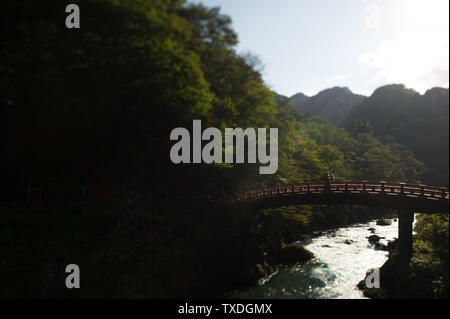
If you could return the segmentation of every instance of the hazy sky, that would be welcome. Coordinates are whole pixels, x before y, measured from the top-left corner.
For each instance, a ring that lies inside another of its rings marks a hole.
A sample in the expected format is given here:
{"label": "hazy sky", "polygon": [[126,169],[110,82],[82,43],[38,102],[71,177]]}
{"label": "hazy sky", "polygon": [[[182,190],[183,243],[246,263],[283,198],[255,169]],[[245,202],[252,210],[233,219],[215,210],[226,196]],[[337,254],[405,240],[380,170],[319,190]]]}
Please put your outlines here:
{"label": "hazy sky", "polygon": [[259,56],[264,65],[263,75],[267,84],[278,93],[289,96],[299,92],[311,95],[331,86],[347,86],[354,92],[369,95],[379,86],[392,83],[402,83],[422,93],[433,86],[449,87],[449,0],[195,0],[209,6],[221,6],[222,12],[232,17],[234,30],[238,33],[239,41],[238,52],[249,51]]}

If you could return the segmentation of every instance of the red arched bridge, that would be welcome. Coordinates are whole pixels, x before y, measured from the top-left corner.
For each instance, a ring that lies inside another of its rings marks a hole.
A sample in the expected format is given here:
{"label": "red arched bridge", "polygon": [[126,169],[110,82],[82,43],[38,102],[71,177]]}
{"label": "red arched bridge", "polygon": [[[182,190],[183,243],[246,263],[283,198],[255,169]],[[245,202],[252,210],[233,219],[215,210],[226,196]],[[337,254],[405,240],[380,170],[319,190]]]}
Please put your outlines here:
{"label": "red arched bridge", "polygon": [[362,181],[338,181],[326,182],[299,183],[237,193],[225,198],[223,203],[228,206],[255,206],[259,208],[267,208],[294,205],[358,205],[373,206],[396,209],[411,209],[416,212],[431,213],[448,213],[449,207],[449,188],[404,183],[386,182],[380,181],[376,182]]}
{"label": "red arched bridge", "polygon": [[358,205],[371,206],[395,209],[399,211],[399,255],[402,260],[407,261],[412,257],[412,228],[415,212],[428,213],[449,213],[449,192],[448,188],[404,183],[359,181],[326,181],[308,183],[292,184],[237,193],[225,198],[222,202],[225,206],[246,209],[262,209],[293,205]]}

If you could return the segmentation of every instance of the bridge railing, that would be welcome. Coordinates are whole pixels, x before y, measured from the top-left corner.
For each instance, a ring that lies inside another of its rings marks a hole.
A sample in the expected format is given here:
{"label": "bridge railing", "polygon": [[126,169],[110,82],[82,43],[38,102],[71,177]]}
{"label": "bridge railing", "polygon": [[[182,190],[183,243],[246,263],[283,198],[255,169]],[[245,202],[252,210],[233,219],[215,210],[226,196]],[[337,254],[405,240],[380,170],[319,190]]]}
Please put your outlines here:
{"label": "bridge railing", "polygon": [[364,193],[368,194],[386,196],[403,196],[411,198],[425,198],[431,200],[449,200],[449,192],[448,188],[414,184],[379,181],[335,181],[329,183],[323,182],[299,183],[284,185],[262,189],[243,192],[233,194],[225,199],[225,202],[231,202],[260,199],[271,197],[296,195],[327,194],[360,194]]}

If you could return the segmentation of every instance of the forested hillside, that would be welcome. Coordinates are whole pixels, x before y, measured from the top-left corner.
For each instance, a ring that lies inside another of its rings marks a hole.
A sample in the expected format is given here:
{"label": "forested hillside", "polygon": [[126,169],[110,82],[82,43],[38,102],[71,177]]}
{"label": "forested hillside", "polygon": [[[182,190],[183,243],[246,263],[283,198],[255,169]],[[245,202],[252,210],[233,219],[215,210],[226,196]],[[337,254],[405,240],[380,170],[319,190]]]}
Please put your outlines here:
{"label": "forested hillside", "polygon": [[[278,258],[286,240],[296,240],[300,234],[369,218],[365,208],[308,206],[259,212],[224,210],[185,204],[189,199],[293,182],[320,181],[326,169],[334,171],[337,179],[443,183],[443,176],[448,181],[448,136],[448,90],[435,89],[422,96],[401,87],[382,88],[352,112],[347,121],[349,129],[339,128],[344,112],[364,99],[341,87],[327,90],[312,98],[297,96],[305,107],[300,113],[289,99],[272,92],[264,82],[253,57],[236,52],[238,38],[231,26],[231,19],[218,10],[180,0],[74,0],[82,9],[81,29],[67,29],[64,23],[66,3],[58,0],[26,1],[2,0],[0,14],[0,245],[2,249],[0,271],[0,297],[54,297],[116,298],[217,296],[242,284],[254,284],[259,277],[267,276],[282,259]],[[170,161],[171,131],[179,126],[192,130],[193,119],[202,120],[202,127],[231,128],[278,128],[279,167],[275,175],[259,175],[259,164],[175,164]],[[65,266],[75,260],[83,266],[87,288],[73,292],[62,286]],[[114,195],[98,200],[83,195],[88,185],[99,185],[116,190]],[[54,190],[54,196],[26,201],[26,189],[31,186]],[[432,176],[424,161],[435,170]]]}
{"label": "forested hillside", "polygon": [[[353,178],[420,181],[424,167],[401,145],[390,143],[381,144],[368,133],[351,135],[325,121],[299,114],[276,103],[275,94],[267,88],[249,56],[241,56],[234,50],[238,37],[231,27],[231,19],[221,14],[218,9],[186,4],[182,1],[147,0],[143,1],[81,1],[84,11],[83,28],[69,31],[61,21],[63,6],[59,1],[45,0],[40,7],[30,2],[7,1],[2,5],[0,66],[2,71],[2,97],[1,120],[2,152],[0,168],[5,187],[10,191],[28,185],[43,185],[50,183],[74,190],[91,183],[116,185],[122,191],[151,191],[158,193],[210,194],[258,185],[294,181],[317,180],[326,168],[335,169],[339,178]],[[257,172],[258,165],[175,165],[169,161],[169,133],[176,127],[192,127],[192,119],[201,119],[204,127],[279,127],[280,168],[276,175],[262,177]],[[346,89],[331,89],[309,100],[318,102],[337,91],[343,91],[354,100],[362,99]],[[180,181],[187,179],[198,181],[195,188],[186,189]],[[329,112],[341,114],[337,107]]]}
{"label": "forested hillside", "polygon": [[426,164],[429,169],[424,178],[425,183],[444,186],[448,186],[449,178],[449,89],[435,88],[429,90],[423,95],[401,85],[389,85],[380,88],[374,92],[372,96],[351,111],[345,120],[345,127],[351,132],[363,124],[384,142],[394,141],[403,145],[414,153],[417,158]]}
{"label": "forested hillside", "polygon": [[316,96],[308,97],[300,92],[290,98],[291,103],[292,103],[297,111],[321,117],[329,121],[335,125],[341,127],[344,119],[353,107],[357,105],[363,101],[365,97],[351,92],[349,88],[345,87],[335,87],[320,91]]}
{"label": "forested hillside", "polygon": [[302,93],[297,93],[289,98],[290,102],[299,110],[300,105],[309,100],[311,98]]}

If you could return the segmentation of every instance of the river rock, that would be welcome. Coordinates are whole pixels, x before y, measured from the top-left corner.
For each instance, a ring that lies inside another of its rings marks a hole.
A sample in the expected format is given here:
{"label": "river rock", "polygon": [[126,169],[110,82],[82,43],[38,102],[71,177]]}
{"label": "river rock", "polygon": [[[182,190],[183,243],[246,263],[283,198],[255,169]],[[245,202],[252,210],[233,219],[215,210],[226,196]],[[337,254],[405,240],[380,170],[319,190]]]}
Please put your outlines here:
{"label": "river rock", "polygon": [[379,242],[376,242],[375,245],[375,249],[378,250],[388,251],[388,247],[385,245]]}
{"label": "river rock", "polygon": [[382,238],[376,235],[370,235],[372,236],[368,237],[369,242],[371,243],[375,243],[380,242],[378,241]]}
{"label": "river rock", "polygon": [[284,264],[289,265],[295,264],[299,262],[304,262],[308,260],[313,258],[314,256],[311,252],[307,250],[301,245],[295,245],[293,246],[287,246],[280,251],[280,263]]}
{"label": "river rock", "polygon": [[391,225],[392,222],[389,220],[382,218],[380,219],[378,219],[376,223],[376,225],[383,226]]}
{"label": "river rock", "polygon": [[353,243],[355,241],[347,239],[346,241],[345,239],[345,244],[349,245]]}
{"label": "river rock", "polygon": [[255,265],[257,266],[257,268],[261,275],[267,276],[267,272],[265,268],[260,264]]}
{"label": "river rock", "polygon": [[375,233],[375,228],[372,228],[372,227],[368,229],[371,233]]}

